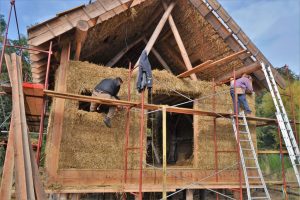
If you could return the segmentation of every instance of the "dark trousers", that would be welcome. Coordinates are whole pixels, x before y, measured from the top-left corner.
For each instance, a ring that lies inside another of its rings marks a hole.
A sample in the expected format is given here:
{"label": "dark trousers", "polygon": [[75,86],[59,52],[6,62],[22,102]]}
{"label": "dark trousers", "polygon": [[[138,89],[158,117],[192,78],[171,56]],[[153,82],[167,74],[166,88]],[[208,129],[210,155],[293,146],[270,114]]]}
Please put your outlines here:
{"label": "dark trousers", "polygon": [[[249,107],[248,103],[246,99],[246,94],[238,94],[238,104],[237,102],[238,106],[238,111],[239,113],[239,108],[241,104],[242,106],[245,111],[245,113],[250,114],[252,112]],[[230,93],[233,101],[234,113],[236,113],[235,100],[234,89],[230,89]]]}

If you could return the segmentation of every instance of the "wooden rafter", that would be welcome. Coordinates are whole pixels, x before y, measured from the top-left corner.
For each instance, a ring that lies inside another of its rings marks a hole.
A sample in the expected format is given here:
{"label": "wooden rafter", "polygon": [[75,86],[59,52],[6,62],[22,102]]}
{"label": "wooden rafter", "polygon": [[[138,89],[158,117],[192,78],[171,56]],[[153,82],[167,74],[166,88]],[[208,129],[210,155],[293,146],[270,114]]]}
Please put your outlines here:
{"label": "wooden rafter", "polygon": [[227,63],[235,59],[240,55],[245,53],[246,51],[247,50],[243,50],[238,52],[223,58],[219,60],[213,62],[209,62],[204,65],[202,64],[199,65],[190,70],[183,73],[177,76],[177,77],[182,78],[184,78],[194,73],[198,73],[212,67],[215,67],[219,65]]}
{"label": "wooden rafter", "polygon": [[[185,48],[182,40],[173,18],[171,14],[170,14],[168,18],[168,21],[174,36],[180,51],[182,57],[184,62],[187,69],[187,70],[191,70],[193,68],[190,60],[188,56],[187,52]],[[190,74],[192,80],[197,80],[197,78],[195,74]],[[163,2],[163,6],[166,11],[167,7],[167,6],[165,2]]]}
{"label": "wooden rafter", "polygon": [[[152,51],[151,51],[153,54],[161,64],[164,68],[165,69],[170,72],[172,72],[170,68],[166,62],[161,56],[159,52],[153,47],[152,46]],[[145,37],[143,40],[145,43],[146,45],[148,42],[148,41]]]}
{"label": "wooden rafter", "polygon": [[89,28],[88,22],[83,20],[79,20],[77,23],[76,27],[75,38],[76,45],[75,60],[79,60],[81,51],[81,49],[86,39],[88,30]]}
{"label": "wooden rafter", "polygon": [[[146,46],[144,49],[144,52],[145,50],[148,56],[154,44],[163,28],[168,18],[168,17],[173,9],[175,5],[175,3],[171,3],[166,10],[163,15],[161,19],[155,29]],[[136,67],[140,60],[140,57],[134,66],[135,67]],[[137,67],[135,70],[136,73],[137,69]]]}
{"label": "wooden rafter", "polygon": [[138,39],[134,41],[130,44],[124,48],[114,57],[105,65],[108,66],[114,66],[127,52],[143,40],[143,37],[142,37],[138,38]]}

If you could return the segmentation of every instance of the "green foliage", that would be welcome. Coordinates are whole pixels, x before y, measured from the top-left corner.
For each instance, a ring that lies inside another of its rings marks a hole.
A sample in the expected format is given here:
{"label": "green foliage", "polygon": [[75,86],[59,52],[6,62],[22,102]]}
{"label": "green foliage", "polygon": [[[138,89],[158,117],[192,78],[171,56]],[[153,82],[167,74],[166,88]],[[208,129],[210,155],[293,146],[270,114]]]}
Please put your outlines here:
{"label": "green foliage", "polygon": [[[257,132],[258,140],[258,147],[261,149],[279,149],[279,139],[278,135],[277,128],[273,126],[266,126],[264,127],[259,127]],[[262,95],[256,97],[256,111],[257,116],[272,118],[276,118],[276,110],[270,92],[264,91]],[[296,120],[300,121],[300,100],[299,102],[300,96],[300,83],[299,76],[295,75],[292,71],[289,70],[289,78],[292,84],[287,85],[286,89],[279,89],[280,94],[289,94],[289,90],[290,88],[293,95],[294,113],[296,117]],[[292,114],[291,103],[291,99],[285,95],[281,95],[284,104],[287,112],[289,116],[289,119],[293,119]],[[281,68],[278,70],[286,81],[287,84],[289,84],[287,80],[288,78],[285,69]],[[299,136],[300,129],[298,125],[297,130]]]}

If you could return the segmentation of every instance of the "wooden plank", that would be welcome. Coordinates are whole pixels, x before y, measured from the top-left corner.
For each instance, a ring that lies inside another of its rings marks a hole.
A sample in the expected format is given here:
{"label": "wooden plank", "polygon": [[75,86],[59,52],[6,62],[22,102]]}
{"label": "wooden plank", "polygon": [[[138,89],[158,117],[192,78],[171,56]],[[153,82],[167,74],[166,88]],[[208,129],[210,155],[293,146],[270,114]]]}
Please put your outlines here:
{"label": "wooden plank", "polygon": [[[154,44],[163,28],[168,18],[168,17],[171,13],[171,12],[175,5],[176,4],[172,2],[168,7],[158,24],[155,29],[146,46],[144,50],[144,52],[145,50],[148,56]],[[140,57],[134,66],[135,67],[137,66],[140,60]],[[138,69],[137,68],[133,71],[136,72],[137,72]]]}
{"label": "wooden plank", "polygon": [[[129,106],[139,108],[141,107],[140,102],[133,102],[121,100],[117,100],[101,98],[97,97],[87,96],[82,95],[59,92],[57,92],[48,90],[44,90],[45,95],[58,98],[67,99],[78,101],[89,102],[94,102],[107,105],[125,106]],[[183,108],[179,107],[168,106],[167,108],[167,112],[186,114],[194,115],[193,114],[205,116],[209,116],[220,117],[229,118],[234,115],[232,114],[234,113],[216,112],[208,111],[196,109]],[[276,123],[276,119],[259,117],[250,116],[246,116],[247,120],[256,121],[268,122],[272,123]],[[149,104],[145,104],[145,109],[150,110],[157,110],[162,108],[162,105]]]}
{"label": "wooden plank", "polygon": [[[13,120],[14,122],[13,131],[15,134],[14,146],[15,172],[16,194],[17,199],[26,199],[27,197],[26,177],[25,173],[25,169],[24,154],[23,149],[22,130],[20,125],[21,121],[20,116],[20,110],[18,102],[19,102],[18,87],[17,85],[18,81],[18,77],[16,69],[16,57],[15,55],[9,65],[7,65],[8,70],[10,78],[12,84],[12,88],[13,110]],[[7,63],[9,63],[10,59],[8,55],[5,55],[6,60],[7,58]],[[14,62],[14,66],[12,66],[13,64]]]}
{"label": "wooden plank", "polygon": [[240,55],[246,52],[246,50],[242,50],[242,51],[237,52],[231,55],[225,57],[219,60],[212,62],[211,63],[206,65],[202,64],[199,65],[190,70],[183,73],[177,76],[177,77],[182,78],[184,78],[188,76],[193,73],[198,73],[207,69],[213,67],[229,62],[235,59]]}
{"label": "wooden plank", "polygon": [[[14,122],[15,121],[11,120],[10,125],[10,129],[9,129],[7,146],[6,150],[5,159],[2,172],[1,186],[0,193],[0,199],[6,200],[11,199],[11,195],[13,180],[14,160],[14,135],[15,133],[13,131]],[[13,115],[12,118],[13,120]]]}
{"label": "wooden plank", "polygon": [[[198,68],[203,68],[211,64],[212,63],[214,62],[211,60],[207,60],[209,61],[204,61],[206,62],[199,64],[201,65],[196,66],[194,69],[197,67]],[[187,71],[185,72],[176,76],[179,78],[184,78],[188,76],[189,75],[185,75],[190,73],[191,72]]]}
{"label": "wooden plank", "polygon": [[[171,14],[170,14],[168,18],[168,21],[174,36],[180,51],[182,57],[184,62],[187,69],[187,70],[191,70],[193,68],[190,60],[188,56],[187,52],[185,48],[182,40],[173,18]],[[197,80],[197,78],[195,74],[190,74],[191,79],[193,80]],[[167,6],[165,2],[162,2],[165,10],[167,9]]]}
{"label": "wooden plank", "polygon": [[[261,69],[261,66],[259,62],[255,62],[255,63],[248,65],[238,69],[238,70],[235,71],[236,75],[237,78],[241,77],[244,73],[249,74]],[[227,73],[222,76],[217,78],[216,81],[216,82],[225,83],[229,82],[231,77],[233,77],[233,72],[229,72]]]}
{"label": "wooden plank", "polygon": [[[52,137],[50,138],[49,139],[49,149],[50,147],[52,153],[47,156],[46,168],[49,176],[51,178],[56,176],[58,168],[58,161],[61,137],[62,129],[63,120],[63,116],[65,105],[65,99],[55,99],[53,102],[53,109],[55,110],[53,120],[53,124],[52,128],[54,133]],[[64,44],[62,48],[61,56],[60,65],[58,69],[58,75],[56,91],[61,92],[65,92],[66,90],[66,69],[68,64],[69,58],[70,44]]]}
{"label": "wooden plank", "polygon": [[[17,82],[14,83],[17,84],[18,97],[20,98],[14,99],[12,100],[17,102],[19,105],[18,109],[20,116],[20,121],[19,125],[16,120],[14,125],[22,127],[21,128],[22,134],[23,146],[22,146],[24,154],[26,182],[21,184],[26,184],[27,192],[27,198],[35,200],[35,195],[33,179],[32,162],[31,164],[30,150],[31,146],[28,133],[28,128],[26,122],[25,106],[24,99],[24,95],[22,81],[22,61],[21,56],[17,56],[16,54],[12,54],[11,56],[12,58],[12,62],[14,66],[15,74],[17,77]],[[17,115],[16,113],[13,114]],[[14,112],[16,111],[15,109]]]}

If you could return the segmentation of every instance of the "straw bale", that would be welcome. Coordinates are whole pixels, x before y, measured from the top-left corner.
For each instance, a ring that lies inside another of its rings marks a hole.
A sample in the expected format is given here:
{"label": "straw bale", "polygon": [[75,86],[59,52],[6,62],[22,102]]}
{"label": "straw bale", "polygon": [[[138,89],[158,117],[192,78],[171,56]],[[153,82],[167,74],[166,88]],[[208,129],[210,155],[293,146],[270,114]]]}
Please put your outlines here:
{"label": "straw bale", "polygon": [[[197,138],[199,149],[198,157],[199,163],[194,163],[194,166],[198,168],[208,170],[215,169],[215,146],[214,142],[213,121],[214,117],[204,116],[199,116],[199,138]],[[233,130],[231,120],[220,117],[216,119],[216,124],[217,146],[218,151],[236,151],[237,147],[236,141]],[[231,97],[229,93],[229,87],[224,85],[216,88],[215,108],[217,112],[232,112],[233,108],[232,101]],[[221,169],[226,168],[232,165],[237,162],[237,153],[233,152],[219,152],[217,157],[218,161],[218,168]],[[213,110],[213,97],[209,96],[211,95],[213,90],[212,83],[210,87],[210,92],[204,96],[199,96],[199,109],[208,110]],[[254,145],[256,145],[255,123],[248,122],[249,127]],[[255,114],[255,99],[254,95],[247,95],[247,99],[250,107]],[[236,169],[237,167],[236,165],[231,169]]]}
{"label": "straw bale", "polygon": [[[94,169],[122,169],[124,164],[123,159],[126,116],[126,111],[119,111],[112,120],[112,128],[110,129],[105,126],[103,122],[103,114],[87,112],[79,109],[79,102],[70,100],[66,100],[65,105],[65,110],[63,118],[62,136],[60,148],[59,164],[59,168],[77,168],[81,169],[85,168]],[[122,68],[113,68],[96,65],[86,62],[70,61],[67,71],[67,87],[66,92],[70,93],[81,94],[87,91],[91,91],[98,82],[105,78],[112,78],[118,76],[122,78],[124,82],[119,93],[120,99],[127,100],[128,69]],[[179,79],[175,76],[165,71],[153,70],[154,85],[153,86],[153,94],[178,95],[175,90],[191,97],[195,97],[208,92],[210,83],[203,81],[193,81],[189,79]],[[131,110],[130,147],[138,147],[140,116],[139,110]],[[129,152],[129,168],[138,168],[138,152]],[[134,75],[131,81],[131,88],[132,94],[131,99],[136,102],[140,101],[140,96],[135,89],[135,83],[136,75]],[[51,113],[49,127],[49,138],[53,132],[51,127],[53,122],[52,118],[54,110]],[[144,145],[144,154],[146,154],[146,148]]]}

